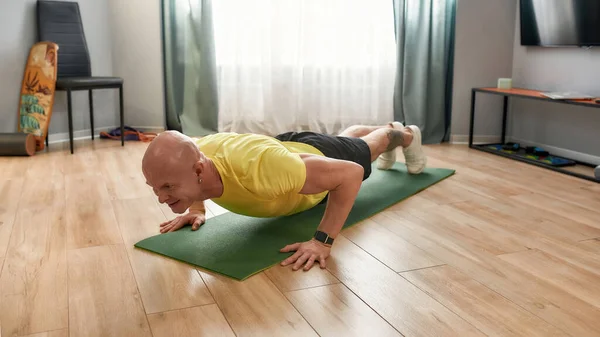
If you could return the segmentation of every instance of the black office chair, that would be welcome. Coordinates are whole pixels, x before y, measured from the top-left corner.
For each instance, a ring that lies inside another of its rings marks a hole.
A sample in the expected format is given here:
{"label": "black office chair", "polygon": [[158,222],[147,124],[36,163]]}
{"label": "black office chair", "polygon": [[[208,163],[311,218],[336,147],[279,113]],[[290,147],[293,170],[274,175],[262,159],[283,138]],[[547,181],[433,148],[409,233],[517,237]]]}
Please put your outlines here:
{"label": "black office chair", "polygon": [[[88,90],[90,111],[91,136],[94,140],[94,125],[92,89],[119,89],[121,141],[123,147],[124,144],[123,79],[118,77],[102,77],[92,76],[90,59],[83,27],[78,3],[69,1],[59,1],[37,0],[37,17],[38,41],[51,41],[59,45],[56,90],[67,91],[67,97],[69,132],[71,153],[73,153],[73,132],[71,91]],[[46,145],[49,139],[46,138]]]}

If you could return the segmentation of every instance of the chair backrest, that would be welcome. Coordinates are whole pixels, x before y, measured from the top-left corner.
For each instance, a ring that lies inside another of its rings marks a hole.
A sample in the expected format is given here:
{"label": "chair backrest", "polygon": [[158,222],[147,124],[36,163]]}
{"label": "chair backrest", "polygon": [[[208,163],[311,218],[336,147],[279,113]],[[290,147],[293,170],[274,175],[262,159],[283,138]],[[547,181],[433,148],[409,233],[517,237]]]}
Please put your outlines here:
{"label": "chair backrest", "polygon": [[37,0],[37,23],[38,41],[51,41],[59,45],[57,78],[74,77],[87,77],[91,76],[91,64],[78,3],[70,1],[59,1]]}

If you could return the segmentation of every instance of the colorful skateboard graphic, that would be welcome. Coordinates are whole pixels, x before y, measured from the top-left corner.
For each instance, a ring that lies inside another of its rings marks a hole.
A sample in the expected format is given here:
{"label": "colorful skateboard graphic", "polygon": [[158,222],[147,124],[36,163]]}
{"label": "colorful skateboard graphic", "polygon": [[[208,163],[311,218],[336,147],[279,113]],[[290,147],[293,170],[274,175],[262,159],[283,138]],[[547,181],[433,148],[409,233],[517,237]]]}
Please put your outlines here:
{"label": "colorful skateboard graphic", "polygon": [[51,118],[53,105],[54,101],[57,72],[57,59],[58,45],[51,42],[38,42],[31,47],[22,83],[19,110],[19,116],[18,131],[33,134],[36,140],[36,151],[44,150],[44,144]]}

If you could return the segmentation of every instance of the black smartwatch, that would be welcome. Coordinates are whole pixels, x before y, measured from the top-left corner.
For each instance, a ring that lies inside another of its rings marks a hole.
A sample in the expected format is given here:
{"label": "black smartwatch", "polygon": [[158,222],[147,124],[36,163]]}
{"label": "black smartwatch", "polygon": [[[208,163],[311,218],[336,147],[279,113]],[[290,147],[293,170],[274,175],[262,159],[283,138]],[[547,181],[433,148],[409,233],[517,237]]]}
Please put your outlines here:
{"label": "black smartwatch", "polygon": [[329,236],[329,235],[324,232],[320,231],[317,230],[314,235],[314,239],[315,239],[318,241],[328,245],[332,245],[334,241],[334,239],[330,237]]}

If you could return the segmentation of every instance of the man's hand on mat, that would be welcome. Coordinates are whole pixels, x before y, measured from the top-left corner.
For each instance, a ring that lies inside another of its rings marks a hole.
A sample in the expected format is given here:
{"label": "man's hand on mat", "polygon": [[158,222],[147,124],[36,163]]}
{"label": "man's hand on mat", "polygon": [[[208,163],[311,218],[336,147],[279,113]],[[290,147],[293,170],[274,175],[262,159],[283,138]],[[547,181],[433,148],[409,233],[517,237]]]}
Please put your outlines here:
{"label": "man's hand on mat", "polygon": [[330,254],[330,247],[313,239],[305,242],[288,245],[280,250],[282,252],[287,252],[296,251],[296,253],[285,260],[281,264],[283,267],[294,263],[293,270],[298,270],[304,265],[304,270],[309,270],[313,265],[316,262],[320,263],[321,268],[326,268],[326,260]]}
{"label": "man's hand on mat", "polygon": [[188,224],[192,224],[192,230],[197,230],[201,225],[205,223],[205,214],[197,212],[189,212],[183,216],[179,216],[173,220],[164,222],[165,223],[160,224],[160,232],[163,233],[175,231],[179,229]]}

